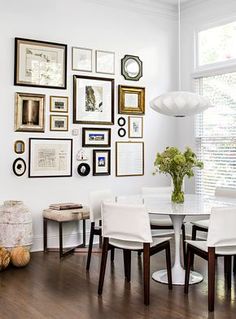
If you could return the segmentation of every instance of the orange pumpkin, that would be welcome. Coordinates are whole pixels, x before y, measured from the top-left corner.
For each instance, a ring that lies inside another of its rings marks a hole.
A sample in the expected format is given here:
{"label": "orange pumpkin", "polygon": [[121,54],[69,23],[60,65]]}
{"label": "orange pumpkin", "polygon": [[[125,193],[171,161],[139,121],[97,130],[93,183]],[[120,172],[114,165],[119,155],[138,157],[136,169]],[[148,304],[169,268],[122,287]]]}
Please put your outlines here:
{"label": "orange pumpkin", "polygon": [[20,246],[13,248],[11,252],[11,261],[14,266],[19,267],[23,267],[27,265],[29,263],[30,259],[30,253],[28,249],[24,247]]}
{"label": "orange pumpkin", "polygon": [[9,265],[10,259],[10,254],[8,250],[2,247],[0,247],[0,271],[4,270]]}

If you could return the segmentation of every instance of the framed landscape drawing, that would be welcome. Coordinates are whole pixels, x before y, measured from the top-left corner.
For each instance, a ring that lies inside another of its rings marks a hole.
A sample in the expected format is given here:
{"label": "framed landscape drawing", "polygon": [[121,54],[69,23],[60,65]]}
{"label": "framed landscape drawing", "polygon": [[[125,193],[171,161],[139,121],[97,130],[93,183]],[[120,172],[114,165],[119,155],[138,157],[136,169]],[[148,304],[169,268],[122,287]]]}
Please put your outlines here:
{"label": "framed landscape drawing", "polygon": [[116,142],[116,176],[140,176],[144,175],[144,143],[142,142]]}
{"label": "framed landscape drawing", "polygon": [[51,88],[62,89],[66,89],[67,69],[67,45],[63,44],[41,41],[19,38],[15,38],[15,66],[14,85],[29,86]]}
{"label": "framed landscape drawing", "polygon": [[50,112],[58,112],[67,113],[68,111],[68,97],[62,96],[50,96]]}
{"label": "framed landscape drawing", "polygon": [[111,129],[107,128],[82,128],[82,147],[110,147],[111,143]]}
{"label": "framed landscape drawing", "polygon": [[72,139],[68,139],[38,138],[29,138],[29,171],[28,173],[30,178],[34,178],[36,177],[40,178],[47,177],[68,177],[72,176],[72,154],[73,148]]}
{"label": "framed landscape drawing", "polygon": [[143,136],[143,117],[135,116],[129,116],[128,123],[129,138],[142,138]]}
{"label": "framed landscape drawing", "polygon": [[50,131],[68,131],[68,115],[50,115]]}
{"label": "framed landscape drawing", "polygon": [[95,56],[96,62],[96,72],[98,73],[111,74],[115,74],[115,52],[105,51],[96,50],[96,58]]}
{"label": "framed landscape drawing", "polygon": [[15,117],[15,131],[20,132],[18,131],[25,132],[44,132],[44,113],[45,95],[41,94],[20,93],[16,93]]}
{"label": "framed landscape drawing", "polygon": [[72,47],[72,70],[78,71],[91,72],[92,72],[92,49],[75,47]]}
{"label": "framed landscape drawing", "polygon": [[114,79],[84,76],[80,76],[74,75],[73,80],[74,80],[73,103],[73,123],[78,124],[82,123],[87,124],[114,124]]}
{"label": "framed landscape drawing", "polygon": [[137,87],[123,86],[119,85],[119,91],[118,112],[121,114],[127,114],[138,115],[145,114],[145,88],[143,87]]}
{"label": "framed landscape drawing", "polygon": [[94,176],[103,175],[110,175],[110,150],[93,150],[93,174]]}

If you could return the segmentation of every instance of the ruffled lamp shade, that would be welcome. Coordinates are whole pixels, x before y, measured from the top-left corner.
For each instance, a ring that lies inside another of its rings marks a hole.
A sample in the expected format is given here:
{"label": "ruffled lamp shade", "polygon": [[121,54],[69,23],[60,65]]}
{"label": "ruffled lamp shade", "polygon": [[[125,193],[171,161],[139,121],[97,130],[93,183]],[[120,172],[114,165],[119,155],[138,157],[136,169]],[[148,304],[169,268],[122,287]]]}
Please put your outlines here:
{"label": "ruffled lamp shade", "polygon": [[181,117],[189,116],[200,113],[204,111],[210,107],[214,107],[210,103],[209,99],[206,97],[189,92],[183,91],[173,91],[175,92],[170,92],[161,95],[154,99],[150,103],[150,107],[157,112],[168,116]]}

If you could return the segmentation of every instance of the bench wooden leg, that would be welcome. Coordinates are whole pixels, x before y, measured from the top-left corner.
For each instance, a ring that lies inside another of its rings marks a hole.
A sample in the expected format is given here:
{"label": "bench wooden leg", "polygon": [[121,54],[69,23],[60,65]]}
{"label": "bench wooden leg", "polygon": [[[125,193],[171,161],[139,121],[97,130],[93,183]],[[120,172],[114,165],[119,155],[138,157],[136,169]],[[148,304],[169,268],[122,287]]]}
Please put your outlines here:
{"label": "bench wooden leg", "polygon": [[43,218],[43,239],[44,245],[43,243],[44,248],[44,252],[47,252],[47,219],[45,218]]}
{"label": "bench wooden leg", "polygon": [[83,247],[87,246],[86,245],[86,221],[87,220],[83,219]]}
{"label": "bench wooden leg", "polygon": [[62,222],[59,222],[59,250],[60,258],[64,257],[63,256],[63,226]]}

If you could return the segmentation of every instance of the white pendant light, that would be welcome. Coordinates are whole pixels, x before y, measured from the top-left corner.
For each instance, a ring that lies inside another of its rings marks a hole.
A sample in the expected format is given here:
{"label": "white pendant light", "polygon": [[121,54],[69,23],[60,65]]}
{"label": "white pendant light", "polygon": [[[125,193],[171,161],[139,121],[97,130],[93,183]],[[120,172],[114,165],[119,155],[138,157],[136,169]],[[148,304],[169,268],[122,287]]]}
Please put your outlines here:
{"label": "white pendant light", "polygon": [[180,8],[181,0],[178,0],[178,43],[179,59],[178,63],[179,83],[179,91],[168,92],[157,97],[150,102],[150,107],[157,112],[165,115],[177,117],[183,117],[193,115],[205,111],[207,108],[212,107],[208,98],[191,92],[181,91],[181,47],[180,20]]}

